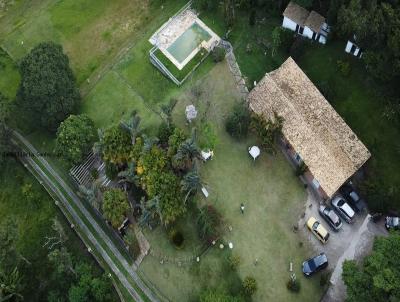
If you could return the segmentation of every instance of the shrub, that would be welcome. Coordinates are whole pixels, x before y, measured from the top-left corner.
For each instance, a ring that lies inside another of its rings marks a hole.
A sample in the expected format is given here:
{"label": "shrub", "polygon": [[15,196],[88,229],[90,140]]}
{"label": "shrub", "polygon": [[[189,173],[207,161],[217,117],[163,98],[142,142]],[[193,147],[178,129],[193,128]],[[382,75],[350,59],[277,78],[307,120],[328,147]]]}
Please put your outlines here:
{"label": "shrub", "polygon": [[240,256],[236,255],[230,255],[228,259],[230,268],[233,270],[236,270],[240,264],[241,263],[241,259]]}
{"label": "shrub", "polygon": [[300,283],[295,277],[291,277],[287,283],[287,289],[291,291],[297,293],[300,291],[301,287]]}
{"label": "shrub", "polygon": [[90,173],[93,179],[97,179],[99,177],[99,173],[97,169],[95,168],[93,168]]}
{"label": "shrub", "polygon": [[326,287],[328,284],[331,276],[331,272],[330,271],[328,272],[322,273],[320,277],[320,286],[322,287]]}
{"label": "shrub", "polygon": [[161,144],[164,145],[168,143],[169,138],[172,134],[173,133],[175,128],[174,125],[169,125],[165,122],[162,122],[159,127],[157,137],[158,137]]}
{"label": "shrub", "polygon": [[124,240],[128,246],[129,247],[129,251],[134,258],[135,259],[140,255],[141,251],[139,243],[133,228],[134,227],[130,226],[127,231],[125,237],[124,235]]}
{"label": "shrub", "polygon": [[220,228],[222,219],[220,213],[211,205],[206,205],[201,208],[197,220],[197,225],[199,237],[209,243],[210,243],[220,237],[221,233],[221,229]]}
{"label": "shrub", "polygon": [[225,57],[226,53],[225,49],[221,47],[215,47],[212,52],[212,57],[214,62],[217,63],[223,61]]}
{"label": "shrub", "polygon": [[226,130],[231,136],[238,139],[243,138],[247,136],[251,120],[249,109],[242,103],[235,105],[231,114],[227,119],[225,124]]}
{"label": "shrub", "polygon": [[350,73],[351,69],[350,68],[350,63],[346,61],[337,60],[337,67],[339,71],[344,77],[348,77]]}
{"label": "shrub", "polygon": [[243,288],[244,292],[246,295],[251,296],[256,292],[257,288],[257,282],[254,277],[248,276],[243,280]]}
{"label": "shrub", "polygon": [[108,179],[113,180],[117,178],[118,174],[118,168],[115,164],[108,162],[107,162],[105,166],[105,173]]}
{"label": "shrub", "polygon": [[172,229],[169,233],[170,240],[174,245],[174,246],[178,248],[182,248],[184,243],[184,238],[183,234],[179,231],[175,229]]}

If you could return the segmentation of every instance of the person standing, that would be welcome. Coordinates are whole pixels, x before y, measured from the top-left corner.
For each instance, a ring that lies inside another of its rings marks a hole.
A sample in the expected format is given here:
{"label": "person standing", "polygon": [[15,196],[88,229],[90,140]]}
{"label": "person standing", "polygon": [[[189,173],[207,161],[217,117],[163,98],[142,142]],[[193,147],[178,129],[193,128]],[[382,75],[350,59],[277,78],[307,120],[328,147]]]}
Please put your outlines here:
{"label": "person standing", "polygon": [[244,214],[244,210],[245,208],[244,203],[241,203],[240,208],[242,214]]}

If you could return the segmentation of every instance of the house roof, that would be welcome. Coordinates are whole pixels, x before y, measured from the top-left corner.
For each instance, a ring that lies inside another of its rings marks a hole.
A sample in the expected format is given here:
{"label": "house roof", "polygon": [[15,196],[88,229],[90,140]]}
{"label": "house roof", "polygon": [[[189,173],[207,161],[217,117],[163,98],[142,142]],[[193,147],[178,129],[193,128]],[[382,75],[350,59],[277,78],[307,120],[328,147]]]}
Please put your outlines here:
{"label": "house roof", "polygon": [[293,2],[290,2],[287,6],[283,13],[284,16],[290,19],[295,22],[301,26],[304,26],[304,24],[309,15],[309,11]]}
{"label": "house roof", "polygon": [[325,23],[325,18],[316,12],[312,10],[305,21],[304,26],[306,26],[310,28],[313,31],[317,33],[319,33],[323,24]]}
{"label": "house roof", "polygon": [[368,150],[303,72],[290,56],[279,68],[267,74],[250,93],[248,97],[249,106],[255,113],[260,114],[268,118],[273,118],[275,112],[284,119],[282,133],[303,160],[326,193],[330,198],[339,189],[341,185],[353,175],[371,156]]}

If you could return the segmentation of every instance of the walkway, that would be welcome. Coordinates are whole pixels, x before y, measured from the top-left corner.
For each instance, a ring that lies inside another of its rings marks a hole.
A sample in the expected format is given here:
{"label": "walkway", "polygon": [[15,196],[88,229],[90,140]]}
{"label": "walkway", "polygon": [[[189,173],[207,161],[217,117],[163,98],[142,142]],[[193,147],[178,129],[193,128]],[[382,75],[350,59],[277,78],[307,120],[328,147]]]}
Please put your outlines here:
{"label": "walkway", "polygon": [[226,59],[228,63],[229,68],[234,77],[235,81],[240,93],[242,94],[242,98],[245,100],[246,99],[249,92],[248,87],[247,89],[246,83],[243,77],[233,51],[233,47],[230,42],[229,42],[225,40],[221,40],[220,46],[226,50]]}
{"label": "walkway", "polygon": [[[139,302],[157,302],[160,300],[155,297],[152,291],[144,284],[135,271],[127,261],[98,223],[92,215],[84,206],[82,202],[74,192],[51,166],[25,138],[17,132],[13,130],[12,139],[13,143],[20,148],[23,153],[19,154],[19,158],[24,165],[38,180],[55,200],[57,204],[71,223],[76,226],[76,230],[79,235],[87,246],[89,251],[93,250],[93,254],[98,253],[110,269],[117,277],[121,283],[129,293],[133,300]],[[79,234],[78,230],[81,230],[87,241]]]}

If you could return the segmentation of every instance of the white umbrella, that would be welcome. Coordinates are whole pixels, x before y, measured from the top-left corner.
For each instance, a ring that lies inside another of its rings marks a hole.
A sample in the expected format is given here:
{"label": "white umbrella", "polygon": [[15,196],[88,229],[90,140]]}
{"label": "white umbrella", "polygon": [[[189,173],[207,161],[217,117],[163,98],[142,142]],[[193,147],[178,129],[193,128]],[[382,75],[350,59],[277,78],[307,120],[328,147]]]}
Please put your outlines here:
{"label": "white umbrella", "polygon": [[197,117],[197,111],[194,105],[190,105],[186,107],[185,111],[187,120],[190,122]]}
{"label": "white umbrella", "polygon": [[249,148],[249,154],[253,157],[254,161],[260,154],[260,150],[259,147],[255,146],[251,146],[253,147]]}

